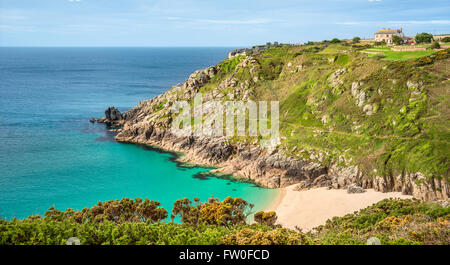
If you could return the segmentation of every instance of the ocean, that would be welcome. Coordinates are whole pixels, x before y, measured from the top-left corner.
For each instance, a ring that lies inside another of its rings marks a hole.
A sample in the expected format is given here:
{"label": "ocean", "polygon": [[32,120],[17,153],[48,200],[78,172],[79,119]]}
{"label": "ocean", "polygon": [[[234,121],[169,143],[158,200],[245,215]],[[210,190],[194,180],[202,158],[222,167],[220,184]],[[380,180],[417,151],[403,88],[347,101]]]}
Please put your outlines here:
{"label": "ocean", "polygon": [[109,106],[115,106],[124,111],[138,104],[140,100],[149,99],[163,93],[176,84],[182,82],[195,70],[216,64],[224,59],[232,48],[0,48],[0,218],[9,219],[14,217],[21,218],[36,214],[43,215],[50,206],[63,210],[70,208],[77,210],[95,205],[99,201],[141,197],[159,201],[170,212],[173,204],[177,199],[197,197],[204,201],[213,196],[223,200],[226,196],[240,197],[256,205],[255,210],[266,208],[279,193],[275,190],[262,188],[250,183],[243,183],[228,179],[212,177],[198,177],[198,173],[210,170],[202,167],[186,168],[177,165],[172,154],[136,145],[114,142],[114,134],[108,131],[104,124],[95,124],[88,122],[91,117],[104,117],[104,110]]}

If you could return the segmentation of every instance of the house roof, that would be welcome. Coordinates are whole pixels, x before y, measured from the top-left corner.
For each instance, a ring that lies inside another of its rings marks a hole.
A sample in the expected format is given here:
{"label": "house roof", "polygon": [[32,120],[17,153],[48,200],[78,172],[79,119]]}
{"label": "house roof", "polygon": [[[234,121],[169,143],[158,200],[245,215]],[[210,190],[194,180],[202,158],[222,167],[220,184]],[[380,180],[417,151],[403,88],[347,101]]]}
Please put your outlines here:
{"label": "house roof", "polygon": [[400,29],[380,29],[382,30],[378,30],[375,34],[394,34],[402,32],[402,30]]}

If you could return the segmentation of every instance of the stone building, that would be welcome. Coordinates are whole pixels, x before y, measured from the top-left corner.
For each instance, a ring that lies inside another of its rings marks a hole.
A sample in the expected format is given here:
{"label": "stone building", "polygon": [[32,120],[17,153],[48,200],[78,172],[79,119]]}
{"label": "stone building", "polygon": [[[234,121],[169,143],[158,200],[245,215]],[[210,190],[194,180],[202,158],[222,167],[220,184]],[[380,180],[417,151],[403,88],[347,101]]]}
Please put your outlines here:
{"label": "stone building", "polygon": [[375,41],[380,42],[384,41],[385,42],[388,44],[391,44],[393,36],[398,36],[405,40],[407,39],[402,31],[401,27],[400,29],[382,29],[377,31],[374,35],[374,37]]}

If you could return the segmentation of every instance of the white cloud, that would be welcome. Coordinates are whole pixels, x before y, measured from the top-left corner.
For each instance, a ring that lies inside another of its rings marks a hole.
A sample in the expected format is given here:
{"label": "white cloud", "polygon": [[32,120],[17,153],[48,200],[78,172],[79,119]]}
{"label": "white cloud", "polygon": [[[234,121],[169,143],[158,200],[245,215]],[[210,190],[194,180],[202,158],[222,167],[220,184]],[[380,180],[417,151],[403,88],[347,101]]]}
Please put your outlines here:
{"label": "white cloud", "polygon": [[265,19],[259,19],[239,20],[220,20],[208,19],[204,19],[202,20],[195,20],[198,22],[214,24],[219,24],[238,25],[246,25],[263,24],[267,24],[275,21],[271,20]]}
{"label": "white cloud", "polygon": [[81,0],[68,0],[68,2],[81,2]]}
{"label": "white cloud", "polygon": [[383,0],[368,0],[368,2],[381,2]]}
{"label": "white cloud", "polygon": [[363,22],[350,21],[348,22],[336,22],[333,24],[342,25],[357,25],[365,23]]}

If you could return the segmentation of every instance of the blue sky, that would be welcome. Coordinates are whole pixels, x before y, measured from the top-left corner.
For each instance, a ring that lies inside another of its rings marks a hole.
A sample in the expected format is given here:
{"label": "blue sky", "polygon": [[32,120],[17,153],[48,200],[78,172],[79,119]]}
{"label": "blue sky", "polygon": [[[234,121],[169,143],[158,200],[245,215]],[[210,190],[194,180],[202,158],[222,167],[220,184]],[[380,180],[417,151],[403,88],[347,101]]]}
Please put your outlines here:
{"label": "blue sky", "polygon": [[335,38],[371,37],[376,30],[383,27],[402,27],[407,35],[414,35],[419,32],[429,32],[435,34],[450,33],[450,1],[446,0],[282,0],[177,0],[0,0],[0,46],[243,46],[250,46],[271,41],[294,43]]}

